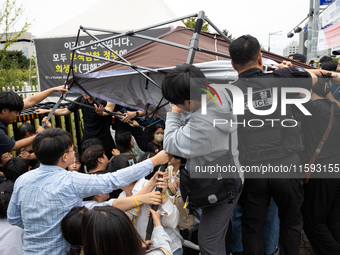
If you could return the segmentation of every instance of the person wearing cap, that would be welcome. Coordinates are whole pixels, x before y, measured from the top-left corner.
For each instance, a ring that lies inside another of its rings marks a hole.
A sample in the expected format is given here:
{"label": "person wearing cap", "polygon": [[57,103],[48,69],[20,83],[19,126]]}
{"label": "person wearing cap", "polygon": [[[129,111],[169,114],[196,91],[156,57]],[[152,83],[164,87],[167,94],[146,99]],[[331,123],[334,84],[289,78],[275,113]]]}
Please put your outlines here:
{"label": "person wearing cap", "polygon": [[[340,55],[340,50],[336,50],[332,51],[332,54],[335,55]],[[336,71],[339,72],[340,72],[340,57],[338,60],[338,66]]]}
{"label": "person wearing cap", "polygon": [[298,54],[299,53],[295,54],[292,54],[287,57],[295,61],[303,63],[306,63],[306,57],[302,54]]}

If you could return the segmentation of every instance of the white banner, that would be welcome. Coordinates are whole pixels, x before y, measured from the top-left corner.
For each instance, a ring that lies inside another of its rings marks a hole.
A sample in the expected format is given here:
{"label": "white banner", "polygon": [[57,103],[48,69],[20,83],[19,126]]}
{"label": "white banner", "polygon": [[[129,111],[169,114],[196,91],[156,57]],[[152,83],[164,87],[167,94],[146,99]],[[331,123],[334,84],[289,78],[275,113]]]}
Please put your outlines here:
{"label": "white banner", "polygon": [[328,7],[322,14],[322,27],[325,27],[326,25],[333,24],[339,21],[340,21],[340,0],[335,0],[332,4],[328,6]]}
{"label": "white banner", "polygon": [[318,51],[320,51],[334,47],[340,45],[340,21],[330,26],[325,29],[319,31],[318,36]]}

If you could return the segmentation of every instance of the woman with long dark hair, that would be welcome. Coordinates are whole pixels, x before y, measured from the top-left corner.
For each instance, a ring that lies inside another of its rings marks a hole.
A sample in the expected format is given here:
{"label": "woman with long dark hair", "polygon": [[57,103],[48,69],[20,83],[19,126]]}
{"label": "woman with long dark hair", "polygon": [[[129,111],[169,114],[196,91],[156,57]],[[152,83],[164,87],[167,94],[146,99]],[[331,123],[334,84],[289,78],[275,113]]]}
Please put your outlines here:
{"label": "woman with long dark hair", "polygon": [[85,207],[81,207],[76,207],[72,208],[70,212],[64,217],[61,223],[61,228],[62,234],[66,241],[70,243],[71,244],[71,248],[67,254],[68,255],[79,255],[81,254],[82,246],[82,238],[81,231],[82,217],[84,213],[85,212],[89,210]]}
{"label": "woman with long dark hair", "polygon": [[119,153],[114,152],[114,156],[116,156],[120,154],[128,154],[135,155],[137,161],[138,161],[140,156],[144,154],[144,151],[143,151],[139,148],[130,132],[119,132],[116,136],[116,141],[117,151],[118,149]]}
{"label": "woman with long dark hair", "polygon": [[149,246],[141,238],[130,220],[124,212],[117,208],[109,206],[103,207],[95,207],[92,211],[88,211],[84,213],[82,221],[82,228],[81,230],[84,255],[141,255],[146,254],[159,255],[170,254],[170,238],[164,231],[160,221],[160,211],[155,212],[151,208],[149,213],[153,216],[154,227],[152,239],[153,246],[157,249],[151,249],[148,251],[142,246]]}

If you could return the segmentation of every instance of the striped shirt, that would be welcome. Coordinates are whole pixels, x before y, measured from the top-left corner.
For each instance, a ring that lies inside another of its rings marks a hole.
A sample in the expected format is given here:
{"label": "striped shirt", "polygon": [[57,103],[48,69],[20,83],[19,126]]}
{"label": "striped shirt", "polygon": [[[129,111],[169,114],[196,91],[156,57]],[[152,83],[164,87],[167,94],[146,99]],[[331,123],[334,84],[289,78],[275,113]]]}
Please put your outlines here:
{"label": "striped shirt", "polygon": [[60,224],[63,218],[73,207],[82,205],[82,199],[93,195],[109,193],[114,190],[127,185],[141,178],[150,173],[153,169],[153,165],[150,159],[126,168],[122,171],[100,175],[91,175],[75,172],[71,172],[57,166],[41,165],[38,169],[28,172],[21,176],[16,180],[12,196],[9,205],[7,213],[7,217],[10,224],[19,226],[24,229],[24,237],[23,254],[63,254],[70,249],[69,243],[62,237]]}

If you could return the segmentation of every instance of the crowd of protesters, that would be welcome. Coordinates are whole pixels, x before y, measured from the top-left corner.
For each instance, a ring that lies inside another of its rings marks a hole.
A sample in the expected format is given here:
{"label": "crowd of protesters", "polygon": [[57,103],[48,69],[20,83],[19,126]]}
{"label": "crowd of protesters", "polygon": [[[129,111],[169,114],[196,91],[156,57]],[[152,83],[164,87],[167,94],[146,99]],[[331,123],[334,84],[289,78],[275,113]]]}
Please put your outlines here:
{"label": "crowd of protesters", "polygon": [[[163,97],[171,103],[171,112],[167,113],[165,125],[157,124],[143,132],[138,126],[142,124],[145,113],[101,100],[99,106],[87,95],[80,96],[76,101],[96,108],[81,107],[84,115],[84,135],[80,148],[75,148],[70,133],[58,128],[52,128],[46,116],[42,122],[47,126],[36,129],[30,123],[24,123],[18,129],[19,140],[15,141],[7,135],[7,125],[13,123],[21,111],[37,104],[54,92],[66,92],[64,86],[55,87],[23,100],[14,92],[0,92],[0,254],[99,254],[135,255],[146,254],[200,254],[269,255],[273,254],[298,255],[301,231],[304,230],[316,254],[340,254],[340,146],[340,138],[337,134],[340,124],[338,65],[332,58],[326,56],[320,59],[319,69],[297,68],[290,62],[282,62],[274,72],[264,73],[260,46],[256,38],[246,34],[233,41],[229,48],[232,64],[240,78],[231,84],[258,103],[245,107],[245,114],[236,116],[233,112],[237,98],[229,89],[209,84],[201,70],[190,64],[179,65],[165,76],[162,85]],[[196,166],[208,166],[227,163],[237,169],[236,173],[209,177],[195,173]],[[283,105],[280,98],[276,102],[277,108],[272,111],[275,100],[272,91],[284,87],[305,89],[300,93],[291,93],[289,100],[303,100],[303,105]],[[289,173],[250,173],[239,171],[243,165],[249,167],[276,166],[284,165],[303,170]],[[288,128],[275,121],[264,123],[267,118],[296,120],[297,125]],[[74,103],[64,109],[57,109],[54,114],[66,116],[80,107]],[[110,121],[111,117],[103,109],[122,113],[112,128]],[[265,124],[261,126],[244,125],[255,119]],[[237,123],[236,125],[215,124],[216,119]],[[255,115],[256,111],[271,111],[269,115]],[[165,172],[158,172],[160,165],[168,164]],[[51,111],[39,109],[38,113],[43,114]],[[13,159],[11,151],[16,151],[18,156]],[[305,108],[310,114],[304,114],[300,107]],[[115,129],[115,137],[111,135],[110,128]],[[202,111],[204,96],[206,112]],[[149,221],[154,223],[150,233]],[[286,106],[284,117],[280,113]],[[207,89],[216,94],[206,93]],[[150,209],[156,205],[158,210]]]}

